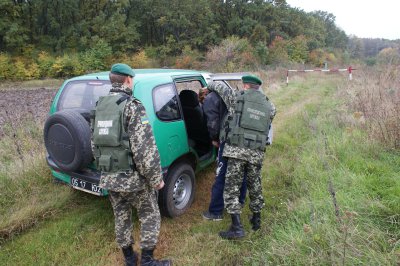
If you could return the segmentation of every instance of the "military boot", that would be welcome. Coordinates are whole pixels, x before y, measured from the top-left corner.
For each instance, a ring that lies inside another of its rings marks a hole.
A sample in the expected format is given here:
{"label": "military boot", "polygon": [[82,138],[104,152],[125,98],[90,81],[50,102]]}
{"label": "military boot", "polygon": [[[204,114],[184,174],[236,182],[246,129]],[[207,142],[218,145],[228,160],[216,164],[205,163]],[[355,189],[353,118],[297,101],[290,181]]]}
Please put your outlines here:
{"label": "military boot", "polygon": [[125,265],[128,266],[136,266],[137,264],[137,255],[133,250],[132,246],[127,247],[123,248],[122,249],[124,255],[125,261]]}
{"label": "military boot", "polygon": [[231,214],[232,223],[228,231],[222,231],[219,233],[220,237],[231,240],[243,238],[245,236],[245,232],[241,223],[240,218],[240,214]]}
{"label": "military boot", "polygon": [[172,262],[169,260],[155,260],[153,257],[154,248],[150,250],[142,249],[141,258],[141,265],[144,266],[168,266],[172,265]]}
{"label": "military boot", "polygon": [[252,225],[252,230],[256,231],[260,229],[261,223],[261,214],[258,212],[254,213],[253,214],[253,215],[250,220],[250,222]]}

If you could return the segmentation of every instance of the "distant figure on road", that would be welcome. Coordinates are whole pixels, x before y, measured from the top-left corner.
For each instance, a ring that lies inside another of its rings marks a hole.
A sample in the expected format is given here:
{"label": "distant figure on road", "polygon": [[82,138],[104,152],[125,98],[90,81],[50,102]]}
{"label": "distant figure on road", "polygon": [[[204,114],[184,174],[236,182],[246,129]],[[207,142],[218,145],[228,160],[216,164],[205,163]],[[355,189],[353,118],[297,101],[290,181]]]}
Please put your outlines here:
{"label": "distant figure on road", "polygon": [[155,190],[160,190],[164,185],[160,163],[160,158],[151,127],[148,121],[145,109],[139,100],[132,98],[133,79],[135,75],[133,70],[127,64],[114,64],[109,75],[112,86],[109,95],[99,98],[92,121],[92,145],[97,167],[101,172],[100,186],[109,191],[109,197],[114,211],[116,240],[124,255],[126,265],[137,265],[138,258],[132,247],[134,240],[132,236],[133,225],[132,220],[132,206],[136,208],[140,223],[140,229],[141,265],[171,265],[169,260],[158,261],[153,259],[153,252],[158,241],[161,219]]}

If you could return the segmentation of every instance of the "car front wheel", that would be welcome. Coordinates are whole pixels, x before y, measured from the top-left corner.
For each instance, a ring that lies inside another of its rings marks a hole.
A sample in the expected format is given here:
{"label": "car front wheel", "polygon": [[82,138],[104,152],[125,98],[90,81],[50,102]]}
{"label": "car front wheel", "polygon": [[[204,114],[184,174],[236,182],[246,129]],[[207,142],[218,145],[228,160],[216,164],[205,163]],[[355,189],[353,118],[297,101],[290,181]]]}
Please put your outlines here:
{"label": "car front wheel", "polygon": [[183,214],[191,205],[193,201],[195,191],[194,172],[191,166],[187,163],[181,162],[174,166],[170,169],[167,176],[165,180],[165,184],[164,188],[160,191],[159,198],[160,204],[160,208],[162,215],[170,217],[176,217]]}

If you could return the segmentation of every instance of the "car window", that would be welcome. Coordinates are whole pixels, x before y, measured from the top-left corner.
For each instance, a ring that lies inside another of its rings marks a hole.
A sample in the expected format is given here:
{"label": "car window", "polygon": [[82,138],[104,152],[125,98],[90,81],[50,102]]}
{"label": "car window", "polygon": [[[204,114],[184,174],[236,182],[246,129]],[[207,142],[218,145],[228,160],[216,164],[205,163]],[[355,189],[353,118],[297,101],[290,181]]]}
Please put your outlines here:
{"label": "car window", "polygon": [[58,103],[58,110],[71,109],[84,109],[89,110],[93,109],[100,96],[104,96],[108,94],[109,90],[111,89],[111,85],[109,81],[89,80],[83,80],[79,81],[72,81],[66,84],[60,97]]}
{"label": "car window", "polygon": [[218,83],[227,85],[234,90],[241,90],[241,89],[243,85],[241,81],[242,80],[214,80],[215,83]]}
{"label": "car window", "polygon": [[166,84],[155,88],[153,91],[153,101],[155,112],[157,116],[160,120],[169,121],[181,119],[181,116],[179,107],[176,93],[174,88],[172,84]]}
{"label": "car window", "polygon": [[198,94],[200,89],[203,87],[202,82],[201,84],[200,80],[192,80],[188,81],[177,81],[175,84],[179,94],[182,90],[190,90],[194,91]]}
{"label": "car window", "polygon": [[225,80],[225,81],[232,89],[237,90],[241,90],[241,89],[243,85],[242,81],[240,80]]}

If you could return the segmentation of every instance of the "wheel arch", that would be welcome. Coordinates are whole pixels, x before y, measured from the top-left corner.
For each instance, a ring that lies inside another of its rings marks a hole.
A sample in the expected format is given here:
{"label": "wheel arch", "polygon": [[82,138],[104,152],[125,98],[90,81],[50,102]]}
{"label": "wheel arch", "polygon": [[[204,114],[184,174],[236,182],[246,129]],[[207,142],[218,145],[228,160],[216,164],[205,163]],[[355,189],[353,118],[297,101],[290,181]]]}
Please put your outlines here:
{"label": "wheel arch", "polygon": [[164,177],[165,178],[167,177],[168,171],[177,165],[181,163],[185,163],[185,162],[189,163],[189,164],[196,173],[197,163],[198,165],[198,159],[194,153],[193,152],[189,152],[179,157],[175,160],[174,160],[172,164],[165,168],[165,171],[163,171]]}

